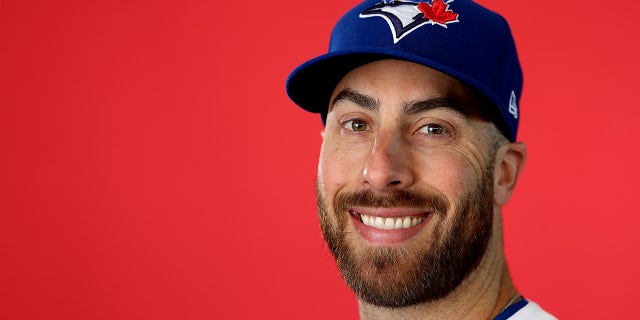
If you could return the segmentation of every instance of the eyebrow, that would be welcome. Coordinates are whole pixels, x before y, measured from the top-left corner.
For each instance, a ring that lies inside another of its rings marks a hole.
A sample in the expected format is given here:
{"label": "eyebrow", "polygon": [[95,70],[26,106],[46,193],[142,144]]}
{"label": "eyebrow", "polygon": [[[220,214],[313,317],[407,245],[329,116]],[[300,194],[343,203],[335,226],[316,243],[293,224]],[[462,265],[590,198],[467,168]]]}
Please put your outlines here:
{"label": "eyebrow", "polygon": [[376,112],[379,110],[379,105],[378,101],[371,97],[357,92],[351,89],[347,88],[341,91],[334,99],[331,104],[331,109],[338,103],[344,101],[348,101],[353,103],[368,110]]}
{"label": "eyebrow", "polygon": [[408,103],[403,106],[403,112],[408,115],[413,115],[431,110],[442,108],[451,110],[457,113],[463,117],[468,119],[468,114],[460,105],[450,98],[446,97],[438,97],[425,100]]}
{"label": "eyebrow", "polygon": [[[437,97],[424,100],[405,103],[402,108],[403,113],[407,115],[413,115],[431,110],[442,108],[448,109],[453,111],[465,118],[468,118],[468,115],[462,107],[449,97]],[[349,88],[345,88],[335,97],[330,106],[332,108],[337,104],[343,101],[348,101],[368,110],[375,112],[379,111],[379,102],[374,98],[355,91]]]}

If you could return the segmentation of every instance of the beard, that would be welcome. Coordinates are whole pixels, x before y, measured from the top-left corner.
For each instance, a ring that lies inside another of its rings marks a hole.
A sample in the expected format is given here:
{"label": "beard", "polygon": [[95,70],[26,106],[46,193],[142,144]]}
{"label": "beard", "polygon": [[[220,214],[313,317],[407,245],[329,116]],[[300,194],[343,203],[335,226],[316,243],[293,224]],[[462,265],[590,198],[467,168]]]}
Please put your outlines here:
{"label": "beard", "polygon": [[[320,221],[323,236],[336,260],[339,268],[346,283],[362,301],[378,306],[397,308],[436,300],[446,296],[461,284],[479,264],[486,250],[492,233],[493,219],[493,171],[486,167],[483,175],[468,192],[461,197],[457,203],[455,212],[449,212],[450,205],[447,199],[439,195],[418,193],[413,191],[399,190],[383,195],[377,195],[368,190],[351,193],[346,192],[337,194],[331,213],[326,205],[322,195],[316,185]],[[357,247],[353,244],[363,241],[357,235],[347,229],[351,218],[347,211],[354,206],[377,207],[396,207],[429,208],[432,215],[439,215],[440,220],[433,217],[424,223],[436,223],[429,239],[419,239],[420,233],[408,242],[399,246],[389,247]],[[449,214],[451,222],[448,226],[445,222]],[[336,218],[331,221],[331,214]]]}

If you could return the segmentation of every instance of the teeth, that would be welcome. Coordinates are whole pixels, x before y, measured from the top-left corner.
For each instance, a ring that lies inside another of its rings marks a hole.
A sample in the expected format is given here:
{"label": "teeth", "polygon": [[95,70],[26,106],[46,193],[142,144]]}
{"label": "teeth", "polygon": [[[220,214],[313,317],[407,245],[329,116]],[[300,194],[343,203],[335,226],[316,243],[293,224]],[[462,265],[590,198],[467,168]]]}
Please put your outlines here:
{"label": "teeth", "polygon": [[394,227],[394,229],[399,229],[403,227],[403,219],[396,219]]}
{"label": "teeth", "polygon": [[412,226],[412,219],[409,217],[405,217],[403,220],[403,228],[408,228]]}
{"label": "teeth", "polygon": [[374,220],[373,226],[380,229],[384,229],[384,223],[382,218],[380,217],[376,217]]}
{"label": "teeth", "polygon": [[370,216],[361,214],[361,220],[365,225],[380,229],[388,230],[408,228],[412,227],[424,221],[424,217],[404,217],[392,218],[390,217],[386,218]]}

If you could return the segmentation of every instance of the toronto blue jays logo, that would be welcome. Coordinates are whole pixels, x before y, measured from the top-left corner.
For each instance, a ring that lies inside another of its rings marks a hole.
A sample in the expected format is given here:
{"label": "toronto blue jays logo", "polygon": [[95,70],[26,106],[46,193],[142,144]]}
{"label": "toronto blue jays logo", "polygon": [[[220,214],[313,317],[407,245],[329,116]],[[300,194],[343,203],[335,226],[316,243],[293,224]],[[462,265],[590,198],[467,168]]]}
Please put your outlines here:
{"label": "toronto blue jays logo", "polygon": [[437,25],[447,28],[447,24],[458,22],[459,15],[450,8],[450,4],[455,0],[446,0],[415,1],[409,0],[401,1],[387,0],[383,0],[383,2],[371,7],[360,14],[359,18],[380,17],[385,19],[389,25],[393,34],[394,40],[394,44],[413,31],[426,24]]}

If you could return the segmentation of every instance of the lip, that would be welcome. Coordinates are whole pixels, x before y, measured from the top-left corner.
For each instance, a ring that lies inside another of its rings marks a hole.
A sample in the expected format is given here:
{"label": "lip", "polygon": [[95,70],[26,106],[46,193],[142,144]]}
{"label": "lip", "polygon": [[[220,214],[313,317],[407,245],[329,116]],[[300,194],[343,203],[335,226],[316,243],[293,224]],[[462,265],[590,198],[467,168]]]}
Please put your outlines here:
{"label": "lip", "polygon": [[[411,239],[425,227],[431,219],[433,213],[431,212],[408,208],[352,208],[349,212],[356,230],[366,241],[375,246],[387,246],[398,245]],[[412,227],[399,229],[385,230],[372,227],[364,224],[361,220],[360,214],[384,218],[411,217],[421,217],[425,219],[422,222]]]}

